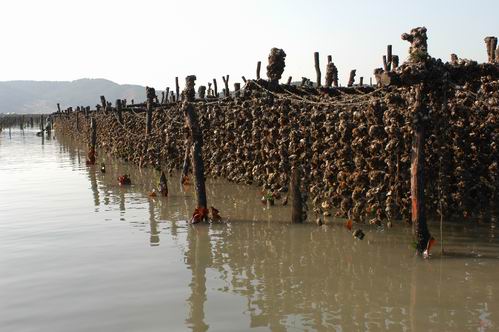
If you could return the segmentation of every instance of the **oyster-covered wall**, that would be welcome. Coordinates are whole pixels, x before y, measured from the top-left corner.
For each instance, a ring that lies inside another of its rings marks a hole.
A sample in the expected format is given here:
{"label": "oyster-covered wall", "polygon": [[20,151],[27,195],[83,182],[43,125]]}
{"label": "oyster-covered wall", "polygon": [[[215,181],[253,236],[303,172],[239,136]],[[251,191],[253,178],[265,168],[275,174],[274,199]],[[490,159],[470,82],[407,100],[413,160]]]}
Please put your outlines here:
{"label": "oyster-covered wall", "polygon": [[[378,221],[385,220],[408,219],[410,215],[410,160],[413,120],[413,88],[409,86],[372,89],[284,89],[277,93],[258,89],[249,83],[241,98],[194,102],[204,139],[203,151],[206,176],[220,176],[237,183],[261,185],[270,192],[288,192],[291,164],[296,163],[302,167],[310,200],[309,205],[319,218],[328,212],[358,220],[374,219]],[[471,71],[467,78],[451,77],[451,83],[446,91],[430,90],[425,94],[425,105],[430,109],[427,121],[425,153],[426,204],[429,213],[437,213],[441,206],[445,215],[471,216],[488,211],[491,203],[497,201],[498,178],[497,161],[498,157],[499,83],[497,76],[481,75],[482,69],[465,68],[466,64],[461,64],[461,69]],[[89,139],[89,117],[96,117],[98,149],[142,166],[154,166],[171,171],[182,167],[186,132],[181,104],[175,103],[155,108],[151,135],[145,136],[146,113],[123,109],[123,125],[114,111],[91,112],[86,118],[83,112],[71,112],[54,116],[57,130],[85,141]]]}

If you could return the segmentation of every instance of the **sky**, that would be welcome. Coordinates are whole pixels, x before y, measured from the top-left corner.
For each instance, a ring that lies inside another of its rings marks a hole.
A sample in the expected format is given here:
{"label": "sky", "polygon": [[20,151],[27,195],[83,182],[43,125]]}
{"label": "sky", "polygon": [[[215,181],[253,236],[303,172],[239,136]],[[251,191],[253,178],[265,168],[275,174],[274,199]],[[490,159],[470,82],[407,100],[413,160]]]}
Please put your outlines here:
{"label": "sky", "polygon": [[438,0],[398,1],[376,0],[286,0],[120,0],[6,0],[0,2],[0,37],[2,41],[0,52],[0,81],[17,80],[33,80],[68,81],[84,78],[104,78],[120,83],[147,85],[160,89],[173,86],[176,75],[183,86],[187,75],[197,75],[197,85],[205,85],[215,77],[222,87],[222,75],[229,74],[231,90],[234,82],[242,82],[241,76],[254,79],[257,61],[262,61],[262,78],[266,77],[267,57],[272,47],[282,48],[287,55],[283,81],[289,76],[298,81],[304,76],[315,80],[314,52],[320,52],[321,67],[324,78],[327,55],[331,55],[339,71],[340,83],[346,84],[351,69],[357,69],[357,78],[364,75],[364,81],[368,83],[374,68],[381,67],[387,44],[393,44],[393,54],[399,54],[402,63],[407,57],[409,44],[400,39],[401,34],[419,26],[427,26],[429,51],[433,57],[448,61],[451,53],[482,62],[486,61],[485,36],[499,35],[499,0],[454,1]]}

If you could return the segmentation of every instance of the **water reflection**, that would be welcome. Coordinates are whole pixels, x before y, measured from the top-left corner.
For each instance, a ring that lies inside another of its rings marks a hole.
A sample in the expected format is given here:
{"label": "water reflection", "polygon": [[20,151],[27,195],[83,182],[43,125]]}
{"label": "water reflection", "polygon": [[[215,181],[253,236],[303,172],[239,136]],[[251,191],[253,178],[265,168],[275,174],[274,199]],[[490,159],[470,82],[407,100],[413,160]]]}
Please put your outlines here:
{"label": "water reflection", "polygon": [[[499,307],[496,277],[499,272],[499,245],[495,223],[467,225],[461,224],[445,226],[447,257],[437,256],[430,262],[414,257],[410,248],[410,230],[402,226],[396,227],[388,232],[366,227],[366,241],[357,241],[341,226],[317,227],[309,225],[291,225],[279,222],[289,220],[289,209],[277,206],[271,209],[258,205],[258,189],[231,185],[222,181],[210,180],[207,190],[210,200],[232,222],[226,225],[207,225],[187,226],[185,221],[193,210],[195,198],[190,187],[180,189],[178,176],[169,178],[170,196],[151,199],[146,193],[156,186],[158,173],[149,169],[142,170],[116,161],[104,155],[99,157],[106,163],[108,172],[103,174],[81,164],[80,151],[70,142],[61,139],[61,144],[73,155],[77,155],[77,164],[88,173],[94,206],[99,208],[101,196],[106,197],[103,204],[111,209],[118,209],[123,220],[127,218],[131,224],[149,233],[149,245],[155,247],[162,243],[174,242],[181,233],[185,233],[185,245],[177,245],[183,251],[185,267],[191,271],[191,279],[185,281],[191,294],[185,299],[188,307],[184,324],[193,331],[217,330],[222,322],[236,330],[262,327],[275,331],[295,330],[300,331],[409,331],[478,329],[484,330],[497,328]],[[115,180],[118,174],[129,173],[133,184],[130,188],[120,188]],[[229,304],[219,300],[222,294],[235,295],[244,302],[223,297]],[[210,318],[216,313],[217,320]]]}

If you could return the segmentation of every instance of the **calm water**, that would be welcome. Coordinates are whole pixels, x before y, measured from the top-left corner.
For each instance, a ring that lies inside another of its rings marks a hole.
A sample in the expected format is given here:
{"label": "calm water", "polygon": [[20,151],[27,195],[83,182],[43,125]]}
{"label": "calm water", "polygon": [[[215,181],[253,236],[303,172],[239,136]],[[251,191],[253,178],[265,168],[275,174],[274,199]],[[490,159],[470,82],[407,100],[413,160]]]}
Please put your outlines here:
{"label": "calm water", "polygon": [[[226,225],[187,225],[185,221],[194,208],[192,187],[182,191],[176,177],[169,178],[170,197],[151,199],[146,195],[158,180],[158,174],[151,170],[140,170],[104,156],[98,158],[107,164],[107,173],[101,174],[98,167],[86,168],[83,145],[63,139],[42,139],[33,132],[13,130],[11,139],[7,130],[0,134],[0,331],[269,331],[499,331],[499,241],[494,219],[489,223],[454,224],[445,228],[447,256],[438,254],[439,243],[431,260],[425,261],[413,256],[410,232],[403,224],[386,231],[364,226],[365,240],[358,241],[339,223],[322,227],[286,224],[290,214],[285,206],[268,208],[260,204],[258,189],[251,187],[241,187],[221,181],[210,181],[207,188],[209,204],[217,207],[230,222]],[[133,187],[119,188],[115,178],[125,172],[132,174]],[[437,234],[438,226],[432,225],[433,232]]]}

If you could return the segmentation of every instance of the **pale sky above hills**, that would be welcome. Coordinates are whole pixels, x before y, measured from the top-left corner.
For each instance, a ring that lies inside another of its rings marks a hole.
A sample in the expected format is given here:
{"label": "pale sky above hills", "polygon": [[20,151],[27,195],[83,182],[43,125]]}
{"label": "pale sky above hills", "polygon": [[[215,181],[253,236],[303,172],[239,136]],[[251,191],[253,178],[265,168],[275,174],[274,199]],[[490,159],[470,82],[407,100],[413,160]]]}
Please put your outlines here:
{"label": "pale sky above hills", "polygon": [[161,89],[174,86],[174,77],[179,76],[183,87],[185,75],[194,74],[198,77],[197,85],[204,84],[216,77],[222,87],[221,75],[230,74],[231,90],[234,82],[241,82],[242,75],[252,79],[255,75],[256,61],[261,60],[263,77],[270,47],[283,48],[287,54],[284,79],[291,75],[297,80],[304,76],[315,79],[313,52],[320,51],[323,78],[327,55],[331,54],[339,71],[341,83],[345,84],[350,69],[357,69],[357,77],[362,76],[368,82],[374,68],[379,67],[387,44],[391,43],[395,54],[399,54],[403,61],[407,55],[408,43],[400,41],[400,35],[414,27],[425,25],[428,29],[430,55],[448,61],[450,52],[482,62],[486,60],[484,37],[488,35],[499,35],[499,0],[467,1],[424,0],[416,1],[384,1],[364,0],[348,1],[326,0],[218,0],[162,1],[142,0],[138,1],[88,0],[17,0],[0,2],[0,26],[2,45],[0,56],[0,81],[13,80],[73,80],[85,77],[110,79],[118,83],[149,85]]}

